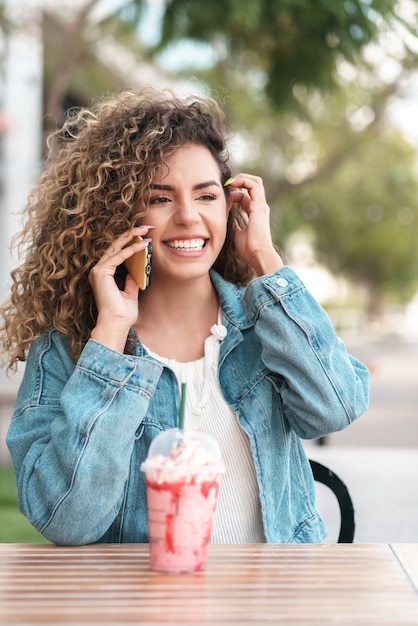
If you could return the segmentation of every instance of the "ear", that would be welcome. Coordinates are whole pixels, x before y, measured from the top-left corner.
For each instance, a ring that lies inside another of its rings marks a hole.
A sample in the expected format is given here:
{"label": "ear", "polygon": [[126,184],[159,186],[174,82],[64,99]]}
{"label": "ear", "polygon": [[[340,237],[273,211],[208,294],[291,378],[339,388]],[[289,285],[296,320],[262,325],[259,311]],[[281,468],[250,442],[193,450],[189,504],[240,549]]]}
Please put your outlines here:
{"label": "ear", "polygon": [[231,210],[233,204],[233,200],[232,195],[230,192],[227,197],[227,214],[229,214]]}

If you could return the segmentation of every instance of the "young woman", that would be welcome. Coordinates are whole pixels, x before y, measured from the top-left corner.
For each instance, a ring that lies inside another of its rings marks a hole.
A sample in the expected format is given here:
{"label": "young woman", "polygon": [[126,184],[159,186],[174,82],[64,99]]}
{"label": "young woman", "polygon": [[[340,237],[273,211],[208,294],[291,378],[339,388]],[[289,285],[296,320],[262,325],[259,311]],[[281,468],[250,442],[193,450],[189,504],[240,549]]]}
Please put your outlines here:
{"label": "young woman", "polygon": [[[227,469],[222,480],[212,542],[320,542],[327,532],[315,505],[314,481],[301,439],[320,437],[347,426],[368,408],[368,372],[336,336],[327,315],[275,249],[270,233],[269,211],[261,178],[240,172],[231,179],[222,112],[213,100],[200,97],[181,99],[168,92],[148,89],[109,98],[69,118],[56,138],[54,153],[29,201],[26,226],[20,241],[25,260],[14,272],[10,300],[3,305],[2,343],[12,369],[19,360],[28,360],[7,439],[17,479],[20,508],[37,529],[56,544],[82,544],[94,542],[148,542],[144,475],[139,470],[153,438],[162,430],[176,426],[179,401],[179,381],[187,381],[186,427],[204,429],[218,437]],[[124,267],[125,261],[150,243],[153,249],[151,287],[142,291]]]}

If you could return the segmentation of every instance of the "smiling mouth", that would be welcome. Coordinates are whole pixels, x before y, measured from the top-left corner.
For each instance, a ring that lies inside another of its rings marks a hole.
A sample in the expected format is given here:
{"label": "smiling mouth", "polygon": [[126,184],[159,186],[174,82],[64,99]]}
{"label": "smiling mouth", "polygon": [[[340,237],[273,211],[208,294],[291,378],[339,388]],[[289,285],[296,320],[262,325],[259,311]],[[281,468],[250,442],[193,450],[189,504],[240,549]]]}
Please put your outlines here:
{"label": "smiling mouth", "polygon": [[207,239],[199,238],[198,239],[184,240],[173,240],[164,242],[169,248],[181,250],[200,251],[205,247]]}

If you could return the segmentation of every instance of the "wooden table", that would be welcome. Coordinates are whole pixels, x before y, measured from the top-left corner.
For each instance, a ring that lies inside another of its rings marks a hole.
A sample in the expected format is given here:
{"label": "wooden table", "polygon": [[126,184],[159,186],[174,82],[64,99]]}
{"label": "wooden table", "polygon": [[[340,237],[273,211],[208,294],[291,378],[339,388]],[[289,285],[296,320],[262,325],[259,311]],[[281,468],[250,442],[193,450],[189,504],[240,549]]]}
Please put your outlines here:
{"label": "wooden table", "polygon": [[0,625],[43,624],[89,626],[103,624],[218,625],[279,624],[308,626],[312,624],[389,625],[418,624],[418,544],[248,545],[212,545],[206,572],[194,574],[167,575],[153,572],[148,567],[148,545],[101,545],[67,548],[45,545],[0,544]]}

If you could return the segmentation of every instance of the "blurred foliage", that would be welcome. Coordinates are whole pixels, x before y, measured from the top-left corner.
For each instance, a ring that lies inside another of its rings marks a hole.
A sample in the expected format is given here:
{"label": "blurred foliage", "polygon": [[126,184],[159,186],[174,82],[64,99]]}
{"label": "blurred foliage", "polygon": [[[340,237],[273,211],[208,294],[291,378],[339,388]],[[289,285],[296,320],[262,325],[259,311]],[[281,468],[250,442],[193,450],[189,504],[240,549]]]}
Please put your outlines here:
{"label": "blurred foliage", "polygon": [[289,231],[293,233],[295,221],[298,229],[313,233],[313,242],[317,257],[334,275],[342,276],[367,289],[367,312],[374,317],[382,313],[384,302],[406,302],[414,295],[418,285],[418,217],[417,202],[418,182],[416,172],[416,152],[400,133],[392,132],[375,140],[360,142],[352,151],[349,158],[345,159],[326,177],[326,181],[314,179],[311,183],[281,199],[281,210],[290,226]]}
{"label": "blurred foliage", "polygon": [[0,467],[0,543],[49,543],[30,523],[20,512],[18,508],[17,491],[13,469],[10,467]]}
{"label": "blurred foliage", "polygon": [[[335,174],[329,187],[314,185],[309,195],[305,194],[300,207],[306,216],[306,201],[308,201],[308,217],[315,220],[316,246],[319,256],[332,271],[342,272],[348,277],[366,286],[369,293],[369,312],[379,314],[384,295],[391,298],[396,294],[398,299],[408,300],[416,289],[418,276],[418,242],[417,179],[413,172],[416,156],[412,149],[399,134],[391,134],[381,141],[362,143],[353,154],[351,159],[343,164]],[[312,209],[316,203],[318,210],[317,216]]]}
{"label": "blurred foliage", "polygon": [[398,27],[416,36],[415,25],[401,16],[398,0],[347,0],[343,2],[332,0],[217,0],[209,2],[182,0],[166,0],[160,48],[164,48],[167,44],[187,38],[212,44],[219,62],[233,64],[235,71],[241,71],[248,75],[250,70],[262,73],[265,92],[275,106],[280,109],[297,105],[293,91],[296,84],[311,87],[329,88],[335,84],[333,76],[340,59],[355,63],[361,61],[361,53],[366,45],[377,40],[382,31]]}

